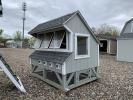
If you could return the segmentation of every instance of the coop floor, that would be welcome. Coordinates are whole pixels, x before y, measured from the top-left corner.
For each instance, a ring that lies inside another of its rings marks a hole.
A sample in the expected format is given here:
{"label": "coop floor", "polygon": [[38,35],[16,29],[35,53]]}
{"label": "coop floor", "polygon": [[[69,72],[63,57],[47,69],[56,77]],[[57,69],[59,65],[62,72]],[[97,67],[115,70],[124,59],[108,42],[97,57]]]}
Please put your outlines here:
{"label": "coop floor", "polygon": [[100,73],[101,79],[98,80],[84,85],[70,91],[71,92],[66,93],[51,86],[43,81],[40,80],[31,76],[30,75],[31,71],[28,56],[35,50],[25,49],[11,49],[5,48],[7,49],[0,49],[0,51],[6,59],[18,76],[20,76],[21,80],[27,91],[27,93],[23,94],[16,89],[13,85],[1,71],[0,74],[0,100],[24,100],[22,99],[31,100],[35,99],[44,100],[61,100],[69,98],[76,98],[72,100],[87,100],[87,98],[92,98],[89,100],[133,100],[133,63],[122,62],[118,62],[115,60],[115,56],[107,55],[100,55],[100,62],[101,66],[100,69]]}

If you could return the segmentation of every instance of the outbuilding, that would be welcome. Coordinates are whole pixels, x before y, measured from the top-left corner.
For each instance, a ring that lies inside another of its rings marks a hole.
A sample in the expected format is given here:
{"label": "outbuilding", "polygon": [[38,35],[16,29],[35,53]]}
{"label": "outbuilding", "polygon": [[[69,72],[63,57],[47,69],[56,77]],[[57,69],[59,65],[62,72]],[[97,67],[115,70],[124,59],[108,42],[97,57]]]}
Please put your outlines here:
{"label": "outbuilding", "polygon": [[116,37],[118,36],[115,36],[107,34],[96,34],[96,35],[100,42],[100,46],[99,51],[102,53],[112,54],[116,54],[117,50],[117,42]]}
{"label": "outbuilding", "polygon": [[37,40],[35,44],[36,51],[31,54],[30,57],[31,64],[32,68],[32,75],[56,87],[65,91],[69,91],[71,89],[84,84],[95,80],[98,79],[99,55],[99,42],[95,36],[85,20],[79,11],[74,12],[52,20],[44,23],[40,24],[30,31],[29,34],[37,38]]}
{"label": "outbuilding", "polygon": [[117,39],[117,59],[118,61],[122,61],[133,62],[133,53],[132,55],[133,51],[133,18],[131,19],[125,23],[124,27],[123,28],[120,35]]}

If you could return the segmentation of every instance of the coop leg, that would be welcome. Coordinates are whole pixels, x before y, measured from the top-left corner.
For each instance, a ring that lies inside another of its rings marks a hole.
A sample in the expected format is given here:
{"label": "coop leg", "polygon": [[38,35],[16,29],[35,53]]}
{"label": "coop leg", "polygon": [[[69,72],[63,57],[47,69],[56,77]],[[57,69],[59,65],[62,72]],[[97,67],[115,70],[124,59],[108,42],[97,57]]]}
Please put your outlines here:
{"label": "coop leg", "polygon": [[43,71],[43,78],[46,79],[46,75],[47,73],[45,69]]}
{"label": "coop leg", "polygon": [[80,73],[79,72],[75,72],[75,83],[74,81],[75,84],[79,82],[79,77]]}
{"label": "coop leg", "polygon": [[70,90],[68,87],[66,76],[67,75],[63,75],[62,77],[63,87],[66,92]]}

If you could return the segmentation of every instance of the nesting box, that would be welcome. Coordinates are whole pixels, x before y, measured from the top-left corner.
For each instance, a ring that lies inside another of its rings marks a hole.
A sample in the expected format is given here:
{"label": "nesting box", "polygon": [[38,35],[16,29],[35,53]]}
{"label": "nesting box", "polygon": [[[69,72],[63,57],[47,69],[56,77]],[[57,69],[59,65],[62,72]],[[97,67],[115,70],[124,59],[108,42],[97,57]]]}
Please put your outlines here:
{"label": "nesting box", "polygon": [[56,87],[65,91],[69,91],[71,89],[81,85],[92,81],[98,79],[98,75],[99,57],[99,42],[93,33],[85,20],[79,11],[75,12],[71,13],[52,20],[44,23],[40,24],[30,31],[31,32],[28,33],[37,38],[37,40],[35,44],[36,51],[34,52],[30,55],[32,70],[32,75],[43,80],[51,85],[55,86]]}

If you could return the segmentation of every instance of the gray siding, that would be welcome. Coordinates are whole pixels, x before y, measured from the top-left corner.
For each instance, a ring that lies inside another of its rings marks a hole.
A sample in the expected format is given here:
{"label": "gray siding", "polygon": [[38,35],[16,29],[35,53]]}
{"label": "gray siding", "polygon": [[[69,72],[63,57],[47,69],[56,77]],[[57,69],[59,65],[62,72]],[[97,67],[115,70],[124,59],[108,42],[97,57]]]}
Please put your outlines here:
{"label": "gray siding", "polygon": [[116,54],[117,50],[117,41],[115,40],[111,40],[110,45],[110,54]]}
{"label": "gray siding", "polygon": [[[75,54],[74,52],[75,48],[73,45],[73,51],[74,51],[72,55],[67,59],[66,64],[66,73],[67,73],[83,70],[91,67],[95,67],[98,66],[98,44],[95,40],[91,34],[90,35],[90,57],[88,58],[79,59],[75,59]],[[90,33],[86,27],[82,22],[78,15],[76,15],[76,16],[72,18],[69,22],[66,23],[66,25],[74,34],[77,33],[88,34]],[[75,38],[73,38],[73,43],[75,46],[75,40],[74,40]],[[74,37],[74,35],[72,36]]]}
{"label": "gray siding", "polygon": [[133,62],[133,39],[128,39],[126,40],[117,40],[117,49],[118,47],[117,52],[117,60],[122,61]]}

